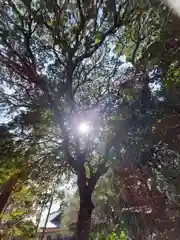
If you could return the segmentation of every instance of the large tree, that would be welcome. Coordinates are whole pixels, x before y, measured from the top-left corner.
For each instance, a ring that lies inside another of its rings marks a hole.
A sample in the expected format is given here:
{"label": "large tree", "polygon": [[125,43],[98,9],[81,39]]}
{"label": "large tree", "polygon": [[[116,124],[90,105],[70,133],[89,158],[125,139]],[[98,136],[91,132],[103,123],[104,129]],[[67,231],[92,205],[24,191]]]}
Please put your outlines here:
{"label": "large tree", "polygon": [[[77,175],[77,182],[80,200],[80,205],[75,238],[79,240],[87,240],[91,225],[91,215],[94,208],[92,200],[92,194],[98,180],[107,170],[111,160],[120,155],[123,144],[127,142],[127,137],[129,133],[129,123],[128,112],[129,103],[127,91],[122,91],[119,96],[119,91],[114,91],[114,88],[124,88],[128,80],[133,81],[132,87],[136,82],[136,78],[140,79],[141,91],[137,93],[139,97],[138,102],[141,107],[141,113],[145,114],[145,108],[149,108],[149,82],[148,71],[145,64],[141,70],[141,64],[135,62],[137,54],[141,54],[144,45],[150,43],[149,33],[154,29],[148,28],[149,32],[143,29],[144,35],[140,32],[142,21],[147,24],[157,24],[160,18],[153,11],[148,12],[148,4],[137,1],[134,5],[128,1],[85,1],[31,0],[27,1],[19,0],[0,1],[1,12],[0,25],[0,46],[1,78],[4,87],[1,92],[1,103],[10,110],[11,114],[20,112],[25,116],[33,110],[34,116],[24,130],[24,122],[18,121],[14,130],[19,134],[18,139],[27,135],[27,139],[35,137],[41,149],[44,148],[43,154],[51,157],[55,156],[56,160],[53,166],[47,163],[47,172],[51,171],[51,167],[59,169],[67,163],[70,170]],[[130,34],[127,30],[132,23],[137,23],[139,34],[131,59],[137,68],[127,67],[123,75],[120,68],[121,62],[119,57],[124,51],[123,47],[134,47],[126,36]],[[86,129],[90,128],[89,132],[83,135],[78,132],[77,125],[81,122],[86,123]],[[34,124],[38,118],[40,125]],[[48,125],[43,122],[44,118],[48,121]],[[160,35],[153,34],[154,39]],[[125,114],[127,119],[122,119]],[[130,134],[134,134],[131,128]]]}

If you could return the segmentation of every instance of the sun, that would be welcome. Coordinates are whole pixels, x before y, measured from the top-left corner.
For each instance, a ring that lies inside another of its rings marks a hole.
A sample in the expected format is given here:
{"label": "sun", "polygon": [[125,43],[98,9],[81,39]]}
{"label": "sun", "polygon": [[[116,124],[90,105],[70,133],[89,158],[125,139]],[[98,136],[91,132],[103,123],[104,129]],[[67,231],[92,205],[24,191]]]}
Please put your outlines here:
{"label": "sun", "polygon": [[82,134],[88,134],[90,130],[90,126],[89,122],[85,121],[82,122],[81,121],[78,127],[78,131]]}

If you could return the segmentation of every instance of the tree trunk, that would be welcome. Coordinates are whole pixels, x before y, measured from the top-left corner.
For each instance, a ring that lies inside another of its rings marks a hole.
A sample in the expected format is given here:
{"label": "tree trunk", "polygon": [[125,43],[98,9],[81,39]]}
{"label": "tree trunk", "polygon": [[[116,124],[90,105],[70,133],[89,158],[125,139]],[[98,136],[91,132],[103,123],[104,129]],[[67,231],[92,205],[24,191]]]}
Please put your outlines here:
{"label": "tree trunk", "polygon": [[[36,223],[36,234],[38,231],[39,227],[42,217],[42,215],[46,205],[46,197],[47,191],[43,200],[43,202],[41,206],[39,214],[37,214]],[[38,213],[38,208],[37,211]]]}
{"label": "tree trunk", "polygon": [[92,212],[94,208],[91,197],[92,193],[87,187],[86,189],[83,195],[84,195],[83,198],[80,194],[80,207],[79,211],[77,224],[76,229],[75,240],[88,240],[89,238],[89,233],[91,229],[91,218]]}
{"label": "tree trunk", "polygon": [[56,188],[55,189],[55,185],[54,183],[52,194],[51,192],[50,200],[50,204],[48,210],[48,211],[45,222],[42,233],[40,237],[40,240],[43,240],[44,239],[45,231],[46,233],[46,228],[48,221],[52,206],[55,192]]}

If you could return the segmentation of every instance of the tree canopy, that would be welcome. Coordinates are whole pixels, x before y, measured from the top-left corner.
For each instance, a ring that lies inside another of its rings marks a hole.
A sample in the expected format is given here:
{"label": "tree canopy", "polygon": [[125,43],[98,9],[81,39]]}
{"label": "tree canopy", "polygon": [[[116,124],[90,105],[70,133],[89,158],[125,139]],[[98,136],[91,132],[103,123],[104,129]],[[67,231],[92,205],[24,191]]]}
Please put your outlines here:
{"label": "tree canopy", "polygon": [[[120,230],[120,238],[125,239],[125,234],[136,233],[138,239],[147,239],[154,236],[160,239],[165,236],[167,229],[161,230],[157,223],[152,222],[154,210],[158,213],[157,219],[163,220],[155,205],[162,204],[164,212],[172,206],[178,206],[179,145],[179,40],[179,19],[162,4],[155,1],[142,1],[116,0],[110,1],[52,0],[7,0],[0,2],[0,70],[1,76],[0,103],[1,111],[9,120],[0,127],[1,182],[0,195],[0,211],[4,214],[18,203],[21,207],[26,201],[25,195],[34,193],[37,205],[44,206],[44,198],[51,199],[47,193],[52,186],[60,184],[63,178],[76,178],[79,198],[79,208],[75,233],[75,240],[88,239],[91,229],[97,235],[97,229],[93,222],[98,210],[106,215],[110,208],[110,219],[105,219],[109,239]],[[117,182],[115,190],[110,185],[102,183],[104,174],[111,172],[110,180]],[[139,224],[131,228],[121,224],[124,215],[128,215],[129,226],[133,217]],[[118,198],[116,213],[112,211],[114,197],[122,188],[124,193]],[[147,212],[137,206],[142,204],[151,211],[150,218]],[[22,202],[16,199],[16,194],[20,196],[24,190]],[[143,221],[144,215],[149,223],[149,229]],[[137,185],[140,180],[140,187],[133,191],[132,186]],[[102,194],[98,193],[98,188],[105,190],[109,189]],[[171,213],[175,220],[178,210]],[[35,207],[27,204],[26,208],[31,209]],[[169,215],[168,222],[174,224],[171,220]],[[147,183],[153,181],[150,188]],[[146,195],[146,199],[142,199],[141,195]],[[123,214],[125,208],[129,214]],[[143,217],[135,213],[137,210]],[[30,189],[31,183],[35,187]],[[135,198],[139,193],[139,199]]]}

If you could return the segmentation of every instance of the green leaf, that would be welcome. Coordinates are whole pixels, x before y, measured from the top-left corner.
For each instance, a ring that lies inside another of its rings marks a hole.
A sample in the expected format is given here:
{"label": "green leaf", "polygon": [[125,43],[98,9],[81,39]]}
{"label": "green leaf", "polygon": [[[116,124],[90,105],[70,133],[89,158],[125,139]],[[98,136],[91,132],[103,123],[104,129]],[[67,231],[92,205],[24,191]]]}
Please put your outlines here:
{"label": "green leaf", "polygon": [[117,41],[116,44],[115,49],[115,53],[118,55],[116,56],[120,56],[121,52],[121,45],[119,41]]}
{"label": "green leaf", "polygon": [[126,47],[128,48],[125,48],[124,53],[127,58],[131,56],[131,52],[130,48]]}
{"label": "green leaf", "polygon": [[120,236],[120,240],[126,240],[126,236],[125,231],[121,231]]}
{"label": "green leaf", "polygon": [[56,25],[56,21],[53,19],[47,22],[47,23],[50,27],[54,27]]}
{"label": "green leaf", "polygon": [[86,163],[85,165],[86,177],[89,178],[90,176],[90,169],[88,165]]}
{"label": "green leaf", "polygon": [[107,238],[107,240],[117,240],[118,238],[116,233],[114,232],[113,232],[109,234]]}
{"label": "green leaf", "polygon": [[101,42],[102,38],[102,32],[99,31],[95,33],[95,43],[98,44]]}
{"label": "green leaf", "polygon": [[21,216],[25,213],[22,211],[16,211],[11,214],[13,216],[11,217],[16,217]]}

